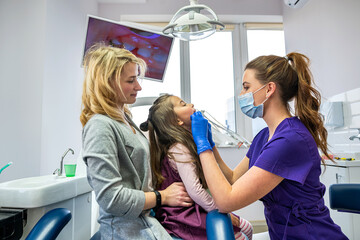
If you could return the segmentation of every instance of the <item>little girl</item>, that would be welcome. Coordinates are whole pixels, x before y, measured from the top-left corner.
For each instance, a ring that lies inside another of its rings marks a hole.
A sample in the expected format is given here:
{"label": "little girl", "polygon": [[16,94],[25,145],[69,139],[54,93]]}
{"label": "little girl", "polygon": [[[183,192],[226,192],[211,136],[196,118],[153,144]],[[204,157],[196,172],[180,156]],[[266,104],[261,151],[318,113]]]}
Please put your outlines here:
{"label": "little girl", "polygon": [[[148,120],[140,125],[141,130],[145,131],[149,131],[150,151],[153,184],[155,189],[160,190],[164,189],[174,182],[183,182],[189,195],[194,200],[194,205],[190,207],[171,207],[163,206],[155,211],[156,217],[167,231],[173,236],[183,239],[206,239],[206,218],[207,212],[217,208],[215,203],[210,194],[206,191],[207,186],[195,145],[191,132],[191,122],[190,117],[195,111],[193,104],[188,104],[178,97],[166,94],[158,98],[149,110]],[[233,214],[231,214],[236,239],[252,239],[252,226],[248,221]]]}

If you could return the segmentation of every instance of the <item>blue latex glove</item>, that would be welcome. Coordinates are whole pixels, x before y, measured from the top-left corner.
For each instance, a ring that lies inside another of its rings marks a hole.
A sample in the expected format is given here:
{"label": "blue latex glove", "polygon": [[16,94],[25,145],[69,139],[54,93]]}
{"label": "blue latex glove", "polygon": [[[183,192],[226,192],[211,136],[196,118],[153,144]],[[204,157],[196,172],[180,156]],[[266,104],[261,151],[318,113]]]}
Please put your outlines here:
{"label": "blue latex glove", "polygon": [[212,149],[213,148],[215,147],[215,144],[212,138],[212,134],[211,125],[212,124],[208,123],[208,140]]}
{"label": "blue latex glove", "polygon": [[212,150],[212,148],[208,140],[208,120],[203,117],[201,113],[202,112],[195,112],[195,113],[191,115],[191,121],[192,133],[194,140],[195,143],[197,147],[197,153],[199,154],[207,150]]}

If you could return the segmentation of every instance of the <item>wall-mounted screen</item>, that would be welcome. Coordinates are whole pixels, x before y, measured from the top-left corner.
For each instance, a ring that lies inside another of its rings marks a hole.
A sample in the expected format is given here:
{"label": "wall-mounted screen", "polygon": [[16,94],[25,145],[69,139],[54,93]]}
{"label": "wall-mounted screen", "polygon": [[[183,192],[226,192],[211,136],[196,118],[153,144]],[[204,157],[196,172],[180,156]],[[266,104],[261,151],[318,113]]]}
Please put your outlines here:
{"label": "wall-mounted screen", "polygon": [[86,35],[84,53],[93,45],[98,42],[102,42],[106,44],[121,48],[124,48],[130,51],[135,55],[143,59],[147,64],[147,71],[145,74],[145,78],[157,81],[163,81],[173,42],[173,38],[151,30],[136,26],[131,26],[130,23],[122,23],[91,16],[88,16],[87,30]]}

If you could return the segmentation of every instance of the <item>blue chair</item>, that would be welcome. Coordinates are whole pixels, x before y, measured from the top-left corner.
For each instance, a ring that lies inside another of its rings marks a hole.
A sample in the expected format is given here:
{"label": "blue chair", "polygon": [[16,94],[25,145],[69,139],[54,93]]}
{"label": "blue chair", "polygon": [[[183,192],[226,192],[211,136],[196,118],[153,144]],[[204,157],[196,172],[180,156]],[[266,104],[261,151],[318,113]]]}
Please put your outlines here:
{"label": "blue chair", "polygon": [[64,208],[57,208],[49,211],[42,217],[40,219],[35,225],[32,229],[31,231],[26,238],[26,240],[55,240],[59,234],[62,230],[72,218],[71,212],[68,209]]}
{"label": "blue chair", "polygon": [[210,240],[235,240],[233,227],[232,224],[231,219],[229,214],[221,213],[216,209],[211,211],[207,214],[206,221],[206,225],[207,239]]}
{"label": "blue chair", "polygon": [[360,184],[334,184],[329,187],[329,194],[330,208],[341,212],[345,212],[356,213],[360,214]]}

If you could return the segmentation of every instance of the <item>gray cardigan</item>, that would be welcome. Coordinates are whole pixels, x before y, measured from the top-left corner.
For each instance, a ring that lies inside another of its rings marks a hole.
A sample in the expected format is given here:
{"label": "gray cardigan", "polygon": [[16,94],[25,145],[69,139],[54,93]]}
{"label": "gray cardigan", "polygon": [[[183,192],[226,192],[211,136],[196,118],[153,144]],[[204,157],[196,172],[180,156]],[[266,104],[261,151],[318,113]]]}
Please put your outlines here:
{"label": "gray cardigan", "polygon": [[147,140],[137,127],[132,123],[136,130],[136,134],[126,125],[116,121],[107,116],[96,114],[87,123],[83,129],[82,140],[83,138],[83,159],[87,167],[87,175],[88,181],[95,193],[97,201],[99,205],[99,218],[101,237],[103,239],[112,239],[116,240],[123,239],[172,239],[166,231],[155,218],[149,216],[149,210],[143,211],[145,200],[145,192],[152,190],[150,186],[151,178],[149,158],[149,145]]}

